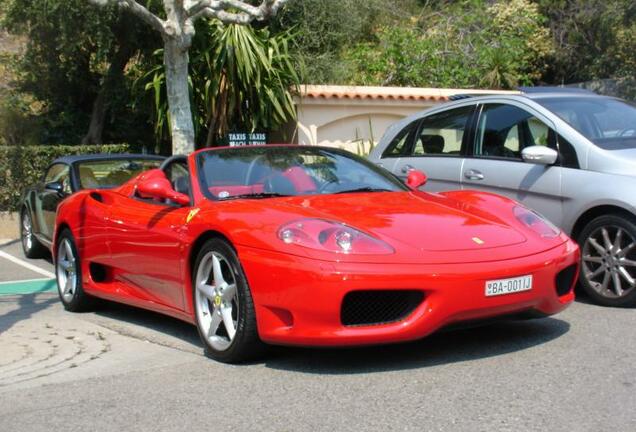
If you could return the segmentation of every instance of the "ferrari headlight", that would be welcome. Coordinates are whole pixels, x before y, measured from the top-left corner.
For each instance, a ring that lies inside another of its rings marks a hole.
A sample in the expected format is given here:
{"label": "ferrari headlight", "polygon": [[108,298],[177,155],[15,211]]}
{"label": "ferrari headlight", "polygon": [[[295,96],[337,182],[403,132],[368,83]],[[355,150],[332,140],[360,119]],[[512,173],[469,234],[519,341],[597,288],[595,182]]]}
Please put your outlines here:
{"label": "ferrari headlight", "polygon": [[560,229],[554,225],[544,217],[533,211],[522,206],[517,206],[512,210],[516,218],[527,227],[539,235],[544,238],[556,238],[560,233]]}
{"label": "ferrari headlight", "polygon": [[393,248],[384,242],[347,225],[335,222],[319,219],[303,219],[283,225],[278,232],[278,236],[285,244],[293,244],[317,250],[335,253],[377,255],[394,253]]}

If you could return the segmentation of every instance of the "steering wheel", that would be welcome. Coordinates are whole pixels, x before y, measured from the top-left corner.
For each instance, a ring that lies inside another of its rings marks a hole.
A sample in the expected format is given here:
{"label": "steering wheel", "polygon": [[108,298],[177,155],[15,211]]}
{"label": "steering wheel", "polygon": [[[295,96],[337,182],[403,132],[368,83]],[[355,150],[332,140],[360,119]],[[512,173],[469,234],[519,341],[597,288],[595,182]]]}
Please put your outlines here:
{"label": "steering wheel", "polygon": [[250,185],[251,183],[253,172],[256,165],[258,161],[264,158],[264,155],[258,155],[251,161],[249,165],[247,170],[244,184],[246,185]]}
{"label": "steering wheel", "polygon": [[182,162],[186,164],[187,167],[187,163],[188,157],[185,155],[173,155],[162,162],[159,168],[163,171],[165,172],[167,168],[168,167],[174,162]]}
{"label": "steering wheel", "polygon": [[[620,131],[617,136],[622,137],[629,136],[627,137],[635,136],[636,134],[636,128],[632,127],[628,127]],[[627,132],[632,132],[629,134],[627,134]]]}

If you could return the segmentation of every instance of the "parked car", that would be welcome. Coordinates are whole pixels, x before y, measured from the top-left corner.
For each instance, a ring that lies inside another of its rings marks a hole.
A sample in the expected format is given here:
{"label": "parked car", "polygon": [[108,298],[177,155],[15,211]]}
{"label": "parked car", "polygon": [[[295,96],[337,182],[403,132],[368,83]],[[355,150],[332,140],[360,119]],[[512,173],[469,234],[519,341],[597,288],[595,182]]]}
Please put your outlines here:
{"label": "parked car", "polygon": [[624,100],[601,96],[587,91],[537,88],[524,94],[468,97],[436,107],[408,117],[390,127],[370,156],[370,160],[404,179],[411,167],[424,171],[428,177],[427,190],[472,189],[494,192],[510,197],[539,212],[574,238],[582,248],[581,286],[596,303],[612,306],[636,306],[636,107]]}
{"label": "parked car", "polygon": [[61,203],[57,217],[54,249],[59,295],[64,307],[72,312],[88,308],[95,297],[117,301],[171,315],[196,325],[207,354],[220,361],[236,362],[258,355],[264,343],[315,346],[367,345],[419,339],[448,324],[513,315],[526,318],[557,313],[571,303],[580,255],[577,245],[553,225],[512,200],[492,194],[462,191],[433,195],[415,190],[424,180],[423,173],[411,171],[406,186],[384,170],[346,151],[312,146],[267,146],[208,149],[167,159],[159,169],[151,170],[116,189],[79,192]]}
{"label": "parked car", "polygon": [[51,245],[55,223],[56,210],[60,202],[68,196],[82,189],[97,189],[112,188],[120,185],[145,170],[158,167],[164,158],[160,156],[133,154],[92,154],[68,156],[56,159],[48,166],[39,183],[26,189],[23,194],[20,207],[20,217],[21,239],[24,255],[30,258],[38,258],[43,256]]}

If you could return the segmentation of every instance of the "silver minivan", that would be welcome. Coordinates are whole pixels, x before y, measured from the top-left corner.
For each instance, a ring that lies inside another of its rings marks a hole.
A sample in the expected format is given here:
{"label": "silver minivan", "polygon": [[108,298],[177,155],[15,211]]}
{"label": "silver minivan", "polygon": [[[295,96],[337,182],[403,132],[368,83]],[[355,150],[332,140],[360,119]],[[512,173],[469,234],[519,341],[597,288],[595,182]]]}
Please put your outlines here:
{"label": "silver minivan", "polygon": [[580,281],[582,287],[596,303],[612,306],[636,306],[636,107],[625,101],[581,90],[537,88],[522,94],[464,97],[408,117],[391,126],[369,156],[371,160],[404,179],[413,167],[422,171],[429,177],[425,189],[432,192],[454,189],[478,189],[508,196],[539,212],[579,242],[582,254]]}

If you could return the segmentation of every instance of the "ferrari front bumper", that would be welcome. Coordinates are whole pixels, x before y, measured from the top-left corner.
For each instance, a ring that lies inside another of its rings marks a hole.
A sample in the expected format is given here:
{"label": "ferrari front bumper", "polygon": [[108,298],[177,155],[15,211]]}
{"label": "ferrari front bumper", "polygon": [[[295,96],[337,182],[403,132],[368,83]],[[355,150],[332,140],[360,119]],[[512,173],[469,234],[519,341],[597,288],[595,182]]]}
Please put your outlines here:
{"label": "ferrari front bumper", "polygon": [[[462,264],[374,264],[319,261],[301,257],[239,246],[238,252],[247,277],[255,304],[259,335],[263,341],[276,344],[314,346],[339,346],[381,344],[413,340],[422,338],[447,325],[525,312],[544,316],[559,313],[574,300],[573,286],[578,274],[579,248],[573,241],[569,240],[564,244],[542,253],[514,259],[490,262]],[[395,322],[371,325],[343,325],[341,313],[343,300],[348,293],[363,290],[404,290],[422,292],[421,300],[407,316]],[[532,290],[488,297],[484,294],[486,281],[516,277],[532,275]],[[557,274],[567,268],[576,269],[568,280],[569,287],[557,293]]]}

